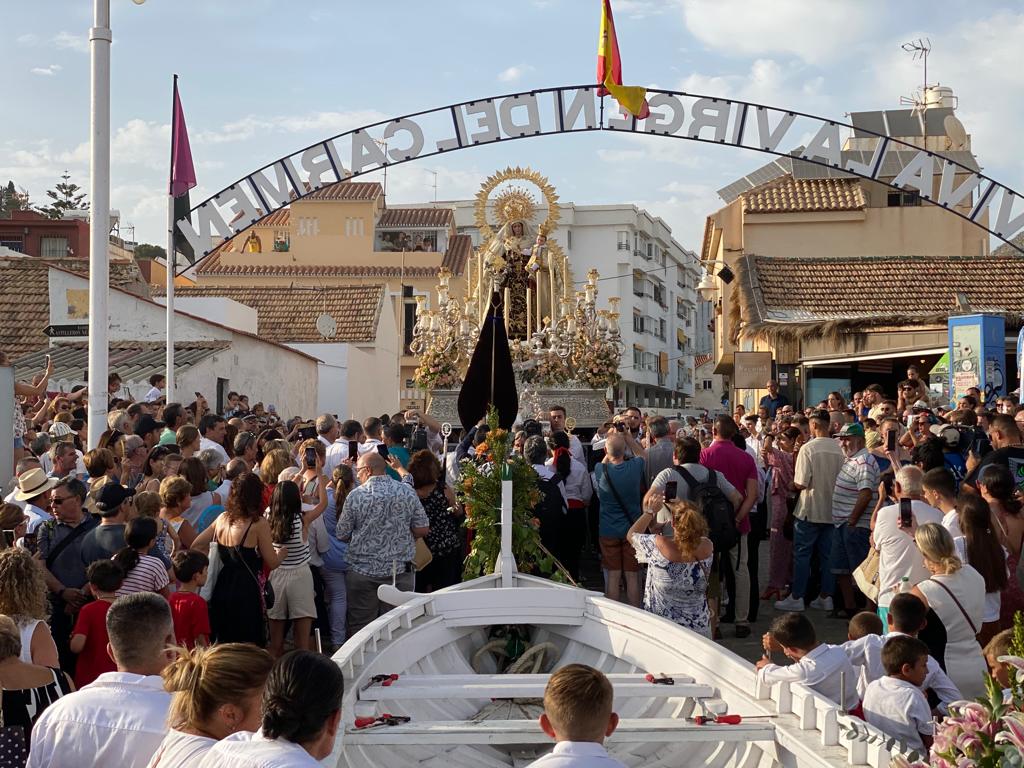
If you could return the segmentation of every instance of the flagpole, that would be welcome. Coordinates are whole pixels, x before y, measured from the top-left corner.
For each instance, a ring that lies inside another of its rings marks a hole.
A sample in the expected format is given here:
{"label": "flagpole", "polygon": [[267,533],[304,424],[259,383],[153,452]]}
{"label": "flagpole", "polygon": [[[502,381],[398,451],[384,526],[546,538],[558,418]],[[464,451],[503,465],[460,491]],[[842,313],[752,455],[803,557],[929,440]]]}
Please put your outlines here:
{"label": "flagpole", "polygon": [[112,38],[109,0],[95,0],[93,22],[89,32],[90,58],[90,199],[91,205],[90,222],[88,346],[88,448],[95,448],[107,426],[108,392],[108,328],[110,173],[110,51]]}
{"label": "flagpole", "polygon": [[165,264],[166,270],[166,377],[165,402],[173,402],[175,385],[173,332],[174,318],[174,280],[176,264],[176,256],[174,232],[174,198],[171,186],[175,140],[175,102],[177,91],[177,74],[173,74],[172,109],[168,197],[168,222],[167,245]]}

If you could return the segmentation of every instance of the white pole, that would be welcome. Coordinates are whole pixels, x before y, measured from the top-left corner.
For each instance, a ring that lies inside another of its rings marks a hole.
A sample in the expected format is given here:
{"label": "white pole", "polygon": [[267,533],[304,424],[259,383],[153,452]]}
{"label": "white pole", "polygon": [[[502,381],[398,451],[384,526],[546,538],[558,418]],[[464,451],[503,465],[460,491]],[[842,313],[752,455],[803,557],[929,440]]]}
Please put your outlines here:
{"label": "white pole", "polygon": [[168,226],[166,268],[167,273],[166,278],[166,379],[165,402],[171,402],[175,401],[174,390],[175,385],[174,370],[174,347],[173,343],[174,307],[174,280],[176,265],[176,256],[174,240],[174,196],[168,195]]}
{"label": "white pole", "polygon": [[88,448],[96,447],[102,434],[106,430],[108,361],[108,307],[109,273],[108,253],[110,193],[110,49],[112,40],[109,0],[94,0],[94,25],[90,30],[91,74],[90,147],[91,158],[90,193],[91,214],[90,221],[88,392],[89,399]]}
{"label": "white pole", "polygon": [[513,585],[513,575],[517,569],[512,549],[513,507],[513,484],[511,480],[502,480],[501,507],[501,533],[500,537],[501,549],[499,560],[499,569],[501,577],[501,587],[510,589]]}

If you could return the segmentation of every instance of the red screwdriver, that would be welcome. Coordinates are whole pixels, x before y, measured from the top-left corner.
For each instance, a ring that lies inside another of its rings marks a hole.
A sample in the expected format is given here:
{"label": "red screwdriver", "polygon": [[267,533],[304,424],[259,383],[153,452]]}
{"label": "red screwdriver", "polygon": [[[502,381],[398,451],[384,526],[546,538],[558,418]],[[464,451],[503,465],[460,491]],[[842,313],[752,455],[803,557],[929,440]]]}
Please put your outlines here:
{"label": "red screwdriver", "polygon": [[740,715],[732,714],[723,715],[697,716],[692,719],[697,725],[710,724],[737,724],[741,723],[742,719]]}

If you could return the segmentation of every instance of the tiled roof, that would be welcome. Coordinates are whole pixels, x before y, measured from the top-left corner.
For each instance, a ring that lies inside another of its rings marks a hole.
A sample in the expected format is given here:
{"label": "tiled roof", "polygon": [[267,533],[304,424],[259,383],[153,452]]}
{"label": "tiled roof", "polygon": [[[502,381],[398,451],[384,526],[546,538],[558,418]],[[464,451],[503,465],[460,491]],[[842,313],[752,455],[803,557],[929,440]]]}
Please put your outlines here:
{"label": "tiled roof", "polygon": [[326,185],[305,196],[303,200],[355,201],[369,201],[374,200],[381,195],[383,191],[380,182],[362,182],[344,181]]}
{"label": "tiled roof", "polygon": [[288,226],[290,219],[290,208],[283,208],[272,213],[257,224],[256,226],[265,227],[283,227]]}
{"label": "tiled roof", "polygon": [[321,343],[326,341],[315,327],[316,318],[324,311],[335,319],[337,332],[329,341],[344,342],[373,342],[376,338],[378,319],[383,306],[384,286],[379,284],[365,285],[334,286],[312,289],[277,286],[255,287],[231,286],[202,286],[176,288],[175,295],[181,297],[225,297],[256,310],[258,318],[257,335],[263,339],[280,343]]}
{"label": "tiled roof", "polygon": [[396,228],[407,228],[411,229],[428,228],[446,229],[454,225],[454,212],[448,208],[390,208],[383,211],[377,223],[377,227],[385,229]]}
{"label": "tiled roof", "polygon": [[819,335],[823,324],[847,324],[851,327],[943,324],[954,311],[958,292],[964,294],[974,311],[1002,314],[1016,324],[1024,311],[1024,258],[929,256],[818,258],[768,257],[746,254],[738,262],[740,317],[747,328],[788,325]]}
{"label": "tiled roof", "polygon": [[471,235],[462,235],[456,235],[450,239],[447,249],[442,260],[442,268],[447,268],[455,275],[463,275],[472,251],[472,240]]}
{"label": "tiled roof", "polygon": [[[42,331],[49,323],[49,263],[33,257],[21,257],[0,261],[0,348],[12,359],[47,346],[49,340]],[[110,285],[134,293],[135,277],[138,273],[138,266],[133,262],[130,268],[122,269],[120,264],[116,262],[110,264]],[[88,261],[83,259],[54,261],[54,266],[88,276]]]}
{"label": "tiled roof", "polygon": [[696,354],[694,359],[695,367],[699,367],[714,360],[714,355],[709,353]]}
{"label": "tiled roof", "polygon": [[[150,294],[148,285],[136,261],[109,261],[109,281],[111,285],[132,294],[148,298]],[[47,262],[59,268],[87,276],[89,272],[89,264],[88,259],[51,259]]]}
{"label": "tiled roof", "polygon": [[714,228],[714,220],[709,215],[706,219],[703,234],[700,261],[705,263],[710,257],[710,249]]}
{"label": "tiled roof", "polygon": [[[166,373],[166,348],[164,343],[112,342],[109,346],[109,371],[116,371],[125,381],[145,381],[154,373]],[[88,345],[83,342],[67,342],[36,350],[15,361],[15,366],[33,370],[45,368],[45,356],[50,355],[54,368],[53,380],[83,380],[88,369]],[[196,364],[230,347],[230,342],[187,342],[175,343],[175,371],[180,374]],[[135,397],[141,397],[144,393],[132,392]]]}
{"label": "tiled roof", "polygon": [[862,210],[867,203],[859,180],[841,178],[797,179],[788,174],[765,183],[742,194],[744,210],[749,213],[772,213]]}

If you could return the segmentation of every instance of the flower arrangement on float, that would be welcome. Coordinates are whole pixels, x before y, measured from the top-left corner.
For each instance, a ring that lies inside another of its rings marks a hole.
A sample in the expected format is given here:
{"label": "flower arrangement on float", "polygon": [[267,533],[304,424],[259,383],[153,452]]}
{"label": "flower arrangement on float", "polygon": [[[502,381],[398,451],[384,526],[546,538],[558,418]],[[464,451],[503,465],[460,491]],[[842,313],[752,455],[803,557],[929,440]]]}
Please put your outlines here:
{"label": "flower arrangement on float", "polygon": [[464,579],[470,579],[493,573],[501,548],[501,512],[502,480],[511,480],[513,489],[512,510],[513,525],[512,546],[518,569],[522,572],[548,576],[557,581],[564,580],[553,556],[541,545],[539,527],[533,511],[541,498],[536,472],[523,457],[513,451],[511,434],[498,426],[497,412],[491,409],[486,420],[490,428],[485,442],[476,447],[477,457],[484,457],[480,464],[468,459],[461,463],[462,479],[456,491],[465,511],[465,527],[472,532],[470,551],[464,563]]}
{"label": "flower arrangement on float", "polygon": [[949,704],[949,716],[936,726],[933,743],[926,759],[918,759],[917,755],[895,757],[892,763],[893,768],[1024,768],[1024,614],[1018,612],[1015,617],[1010,655],[999,658],[1011,667],[1011,685],[1008,697],[990,675],[986,679],[986,695],[972,702],[964,701]]}
{"label": "flower arrangement on float", "polygon": [[612,344],[601,344],[580,353],[574,362],[576,370],[577,379],[588,386],[595,389],[601,389],[617,385],[621,379],[619,368],[621,364],[621,350]]}
{"label": "flower arrangement on float", "polygon": [[568,360],[560,356],[553,350],[548,349],[535,353],[531,359],[536,363],[531,367],[525,368],[521,374],[524,382],[545,387],[556,387],[563,386],[572,379],[572,373]]}
{"label": "flower arrangement on float", "polygon": [[454,355],[446,355],[436,349],[427,349],[420,356],[419,364],[414,373],[414,379],[417,387],[427,390],[440,389],[455,389],[460,385],[461,381],[458,358]]}

